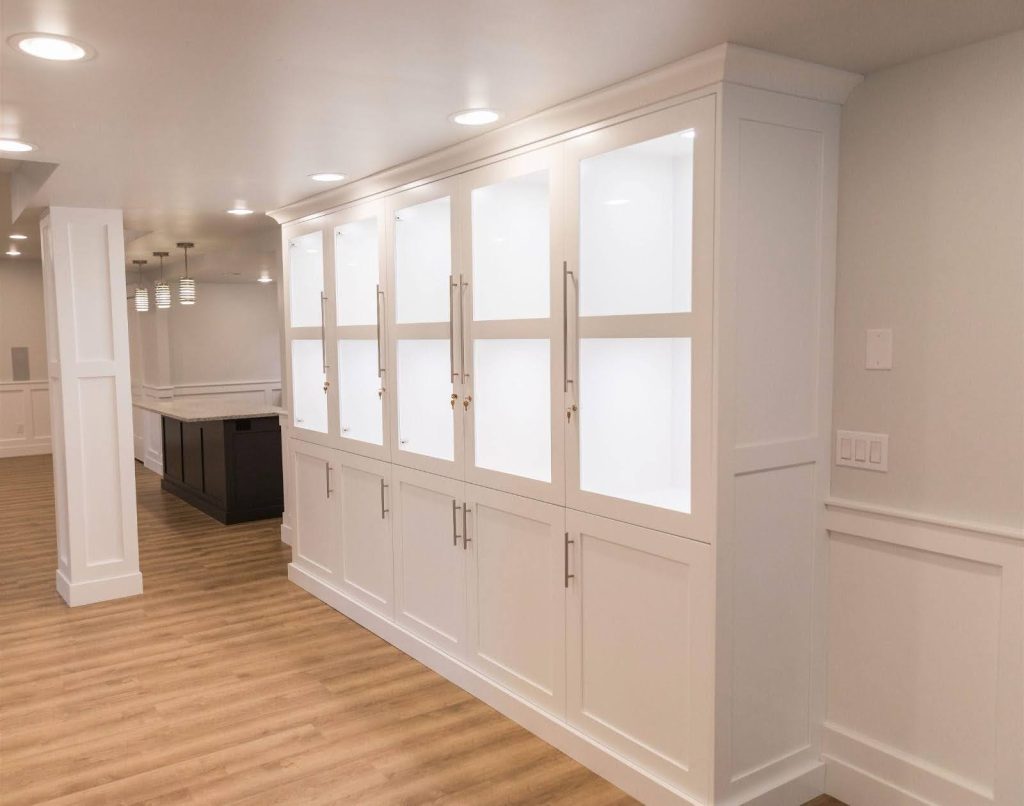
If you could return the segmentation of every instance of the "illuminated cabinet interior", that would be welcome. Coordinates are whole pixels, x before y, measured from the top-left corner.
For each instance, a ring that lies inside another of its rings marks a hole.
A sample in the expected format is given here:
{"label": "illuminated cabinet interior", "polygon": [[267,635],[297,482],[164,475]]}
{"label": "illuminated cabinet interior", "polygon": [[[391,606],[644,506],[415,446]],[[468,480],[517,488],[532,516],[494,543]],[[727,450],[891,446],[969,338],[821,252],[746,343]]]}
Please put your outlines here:
{"label": "illuminated cabinet interior", "polygon": [[294,532],[289,578],[647,802],[739,803],[763,794],[789,804],[821,791],[822,644],[811,618],[820,584],[824,463],[828,450],[838,122],[842,102],[860,77],[728,44],[469,142],[274,213],[283,226],[289,402],[289,519]]}

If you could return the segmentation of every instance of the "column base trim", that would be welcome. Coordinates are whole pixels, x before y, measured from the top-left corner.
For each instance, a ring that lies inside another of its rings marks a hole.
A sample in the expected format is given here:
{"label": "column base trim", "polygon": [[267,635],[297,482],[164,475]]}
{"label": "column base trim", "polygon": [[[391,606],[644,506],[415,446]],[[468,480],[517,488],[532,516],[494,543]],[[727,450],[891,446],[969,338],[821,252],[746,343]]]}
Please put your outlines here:
{"label": "column base trim", "polygon": [[143,592],[143,583],[141,571],[121,576],[73,583],[58,569],[56,573],[56,589],[68,606],[74,607],[138,595]]}

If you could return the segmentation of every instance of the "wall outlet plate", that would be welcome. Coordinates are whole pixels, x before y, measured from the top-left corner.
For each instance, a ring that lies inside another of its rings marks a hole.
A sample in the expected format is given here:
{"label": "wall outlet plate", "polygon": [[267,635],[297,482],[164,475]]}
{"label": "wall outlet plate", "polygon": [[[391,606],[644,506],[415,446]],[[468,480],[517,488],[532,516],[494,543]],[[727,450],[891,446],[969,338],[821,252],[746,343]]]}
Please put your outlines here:
{"label": "wall outlet plate", "polygon": [[835,464],[839,466],[851,467],[879,472],[888,472],[888,434],[847,431],[841,430],[837,431],[835,447]]}

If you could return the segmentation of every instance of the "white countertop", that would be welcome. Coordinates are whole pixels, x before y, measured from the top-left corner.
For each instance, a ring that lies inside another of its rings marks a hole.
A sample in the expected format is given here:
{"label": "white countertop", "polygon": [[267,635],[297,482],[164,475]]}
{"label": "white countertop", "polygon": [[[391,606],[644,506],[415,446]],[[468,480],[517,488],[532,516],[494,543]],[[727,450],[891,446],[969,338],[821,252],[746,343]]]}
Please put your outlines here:
{"label": "white countertop", "polygon": [[194,422],[278,416],[287,413],[280,407],[271,405],[240,401],[194,398],[162,400],[141,398],[133,398],[133,405],[143,409],[185,422]]}

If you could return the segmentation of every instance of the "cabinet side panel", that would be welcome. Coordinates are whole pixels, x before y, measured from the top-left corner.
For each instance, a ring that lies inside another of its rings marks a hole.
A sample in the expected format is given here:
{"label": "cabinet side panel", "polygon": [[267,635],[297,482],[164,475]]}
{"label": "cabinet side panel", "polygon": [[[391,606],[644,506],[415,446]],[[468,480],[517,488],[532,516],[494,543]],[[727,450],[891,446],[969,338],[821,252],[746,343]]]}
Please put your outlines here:
{"label": "cabinet side panel", "polygon": [[821,259],[823,133],[755,120],[739,120],[740,171],[736,303],[737,338],[736,347],[737,408],[735,441],[737,445],[766,443],[814,435],[817,422],[818,321]]}

